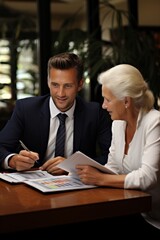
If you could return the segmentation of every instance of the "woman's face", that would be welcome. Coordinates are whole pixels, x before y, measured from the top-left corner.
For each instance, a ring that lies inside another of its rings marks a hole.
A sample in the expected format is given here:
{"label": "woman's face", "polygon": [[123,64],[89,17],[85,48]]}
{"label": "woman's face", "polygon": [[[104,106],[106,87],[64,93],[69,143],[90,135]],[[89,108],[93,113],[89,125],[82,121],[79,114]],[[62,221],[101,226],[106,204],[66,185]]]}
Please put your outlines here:
{"label": "woman's face", "polygon": [[111,119],[114,120],[125,120],[126,118],[126,111],[125,102],[124,100],[120,100],[116,98],[108,88],[104,86],[102,86],[102,95],[104,99],[103,101],[102,108],[107,110],[111,116]]}

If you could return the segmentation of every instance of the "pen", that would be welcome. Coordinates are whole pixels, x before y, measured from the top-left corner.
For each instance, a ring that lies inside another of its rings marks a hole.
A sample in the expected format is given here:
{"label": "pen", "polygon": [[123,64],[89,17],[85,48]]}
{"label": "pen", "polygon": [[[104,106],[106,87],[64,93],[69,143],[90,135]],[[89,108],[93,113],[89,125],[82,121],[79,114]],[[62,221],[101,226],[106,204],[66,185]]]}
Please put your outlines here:
{"label": "pen", "polygon": [[19,141],[24,150],[29,151],[30,153],[30,151],[26,146],[20,139]]}
{"label": "pen", "polygon": [[[24,150],[26,150],[26,151],[30,152],[30,151],[24,143],[20,140],[19,141]],[[38,161],[35,162],[38,163]]]}

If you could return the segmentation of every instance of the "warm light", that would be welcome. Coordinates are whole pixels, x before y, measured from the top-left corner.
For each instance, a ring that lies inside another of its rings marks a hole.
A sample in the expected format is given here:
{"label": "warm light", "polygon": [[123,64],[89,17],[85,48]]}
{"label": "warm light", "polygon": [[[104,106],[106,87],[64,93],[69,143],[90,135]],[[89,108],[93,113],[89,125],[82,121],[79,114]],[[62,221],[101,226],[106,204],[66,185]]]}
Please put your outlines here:
{"label": "warm light", "polygon": [[87,85],[90,84],[90,80],[88,76],[85,80],[85,82]]}

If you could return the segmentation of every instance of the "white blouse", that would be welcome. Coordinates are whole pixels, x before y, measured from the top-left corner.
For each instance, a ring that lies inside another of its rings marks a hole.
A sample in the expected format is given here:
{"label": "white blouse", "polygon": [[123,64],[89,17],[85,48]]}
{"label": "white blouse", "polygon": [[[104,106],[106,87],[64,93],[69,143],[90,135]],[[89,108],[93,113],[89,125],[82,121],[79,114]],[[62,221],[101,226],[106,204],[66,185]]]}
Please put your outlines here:
{"label": "white blouse", "polygon": [[[117,120],[113,121],[112,128],[112,141],[109,154],[108,159],[106,166],[111,168],[119,174],[127,174],[125,179],[124,186],[125,189],[139,189],[147,192],[152,195],[152,212],[145,214],[145,218],[160,229],[160,111],[153,109],[144,115],[140,112],[138,117],[137,126],[134,136],[132,140],[129,145],[128,154],[124,156],[125,142],[125,133],[126,123],[125,121]],[[154,218],[155,224],[153,221]]]}

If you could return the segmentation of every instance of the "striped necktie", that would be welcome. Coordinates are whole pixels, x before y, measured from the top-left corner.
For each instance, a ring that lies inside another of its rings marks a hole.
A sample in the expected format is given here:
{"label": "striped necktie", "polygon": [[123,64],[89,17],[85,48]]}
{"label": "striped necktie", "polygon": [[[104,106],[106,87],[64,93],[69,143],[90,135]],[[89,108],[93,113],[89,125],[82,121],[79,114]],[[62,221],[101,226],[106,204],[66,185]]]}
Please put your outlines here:
{"label": "striped necktie", "polygon": [[55,157],[57,156],[61,156],[64,157],[64,153],[65,139],[65,122],[67,115],[65,114],[60,113],[56,116],[59,118],[60,123],[59,127],[57,131],[56,141],[55,152]]}

